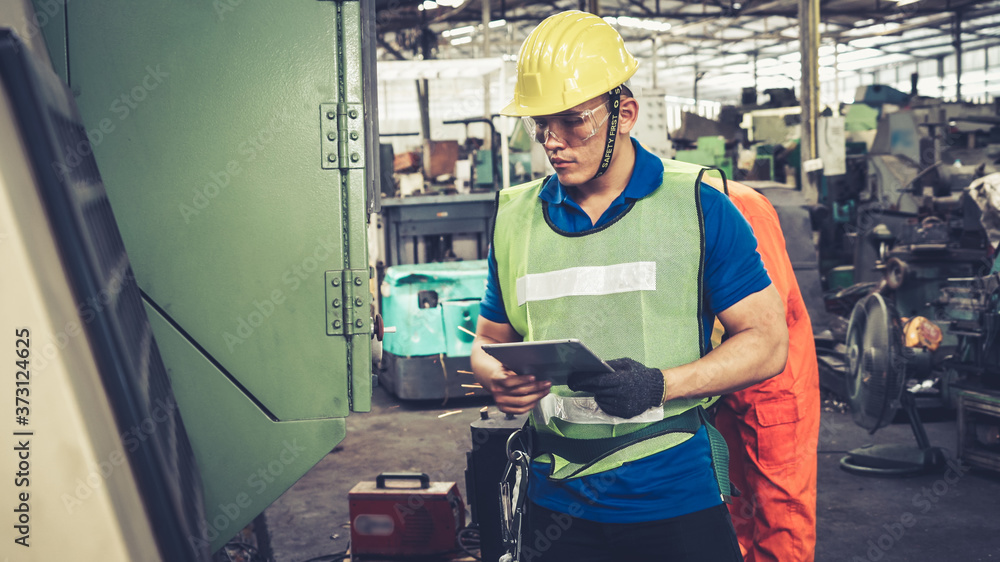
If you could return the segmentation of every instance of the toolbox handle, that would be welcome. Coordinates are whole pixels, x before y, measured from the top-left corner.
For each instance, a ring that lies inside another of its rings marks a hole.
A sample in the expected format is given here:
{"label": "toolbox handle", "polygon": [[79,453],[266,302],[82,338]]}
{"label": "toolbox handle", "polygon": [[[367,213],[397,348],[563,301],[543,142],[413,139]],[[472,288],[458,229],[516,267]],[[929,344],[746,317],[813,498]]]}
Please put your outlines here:
{"label": "toolbox handle", "polygon": [[386,472],[379,474],[376,478],[376,487],[380,489],[386,488],[385,484],[387,479],[396,480],[406,480],[419,479],[421,488],[430,488],[430,483],[429,476],[425,473],[419,473],[401,472],[399,473]]}

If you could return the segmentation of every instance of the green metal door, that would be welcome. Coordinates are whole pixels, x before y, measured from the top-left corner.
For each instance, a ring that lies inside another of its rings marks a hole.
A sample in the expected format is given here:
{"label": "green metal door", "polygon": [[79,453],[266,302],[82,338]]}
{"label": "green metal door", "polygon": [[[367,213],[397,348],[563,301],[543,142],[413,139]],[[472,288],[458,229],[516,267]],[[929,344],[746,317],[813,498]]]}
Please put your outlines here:
{"label": "green metal door", "polygon": [[[218,548],[343,439],[347,413],[371,408],[371,305],[366,235],[369,211],[377,204],[368,146],[377,141],[376,106],[364,97],[375,66],[363,65],[362,36],[370,42],[373,28],[370,2],[302,0],[271,2],[235,0],[103,0],[81,4],[63,3],[44,30],[49,49],[75,95],[157,338],[205,481],[208,517],[204,538]],[[36,11],[52,8],[37,0]]]}

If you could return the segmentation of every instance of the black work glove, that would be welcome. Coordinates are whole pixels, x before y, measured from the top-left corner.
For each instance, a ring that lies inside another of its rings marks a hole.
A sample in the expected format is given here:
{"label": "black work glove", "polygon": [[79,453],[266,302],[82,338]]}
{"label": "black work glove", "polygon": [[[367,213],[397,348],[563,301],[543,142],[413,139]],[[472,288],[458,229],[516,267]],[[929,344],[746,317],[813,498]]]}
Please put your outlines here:
{"label": "black work glove", "polygon": [[615,372],[575,372],[570,375],[567,382],[570,390],[588,392],[594,394],[597,404],[605,413],[622,418],[632,418],[653,407],[661,405],[664,392],[664,381],[662,372],[658,369],[650,368],[630,358],[623,358],[607,361],[608,365],[613,368]]}

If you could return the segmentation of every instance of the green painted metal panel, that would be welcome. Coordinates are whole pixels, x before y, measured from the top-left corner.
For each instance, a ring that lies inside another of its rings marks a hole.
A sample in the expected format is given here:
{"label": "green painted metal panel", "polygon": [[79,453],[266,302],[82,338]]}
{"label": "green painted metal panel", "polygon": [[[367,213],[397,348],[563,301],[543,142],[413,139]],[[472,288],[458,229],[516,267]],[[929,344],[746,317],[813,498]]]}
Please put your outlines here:
{"label": "green painted metal panel", "polygon": [[[350,408],[368,410],[371,390],[370,339],[366,333],[328,335],[326,276],[345,269],[367,270],[365,136],[365,110],[348,117],[347,107],[362,105],[361,3],[294,0],[279,2],[182,2],[106,0],[68,11],[69,74],[138,281],[148,299],[222,372],[229,376],[275,420],[298,420],[345,416]],[[323,106],[339,107],[337,122],[360,134],[356,140],[344,133],[335,141],[347,159],[325,168]],[[167,366],[176,370],[184,367],[165,354]],[[368,313],[359,315],[368,330]]]}
{"label": "green painted metal panel", "polygon": [[68,65],[67,58],[65,33],[66,29],[65,0],[32,0],[32,4],[35,11],[35,18],[33,23],[29,24],[29,33],[42,33],[48,49],[53,69],[65,83],[69,84],[69,78],[67,74]]}
{"label": "green painted metal panel", "polygon": [[[66,9],[64,21],[44,34],[53,58],[63,52],[64,72],[76,96],[197,459],[205,489],[207,519],[202,537],[216,550],[342,440],[348,411],[368,411],[371,405],[371,330],[367,230],[368,211],[375,207],[370,151],[376,107],[362,83],[375,81],[363,64],[362,40],[371,41],[373,3],[290,0],[281,2],[104,0]],[[331,307],[337,297],[347,306]]]}
{"label": "green painted metal panel", "polygon": [[[154,308],[147,306],[146,311],[158,345],[164,357],[171,357],[167,370],[185,427],[198,429],[188,433],[205,485],[206,520],[201,535],[190,539],[209,542],[214,552],[278,497],[344,438],[346,429],[345,418],[283,422],[273,422],[237,387],[216,369],[214,365]],[[242,428],[240,434],[233,436],[232,427]]]}

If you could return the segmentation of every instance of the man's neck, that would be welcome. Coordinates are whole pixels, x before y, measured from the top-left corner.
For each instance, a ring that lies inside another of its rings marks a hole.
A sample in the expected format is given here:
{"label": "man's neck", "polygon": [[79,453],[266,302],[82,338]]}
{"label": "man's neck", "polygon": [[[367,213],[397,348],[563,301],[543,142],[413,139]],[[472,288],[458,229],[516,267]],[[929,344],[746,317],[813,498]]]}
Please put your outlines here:
{"label": "man's neck", "polygon": [[632,175],[636,160],[636,151],[629,137],[624,137],[617,142],[611,163],[604,174],[577,186],[565,186],[566,192],[591,218],[592,222],[596,222],[613,201],[624,191]]}

